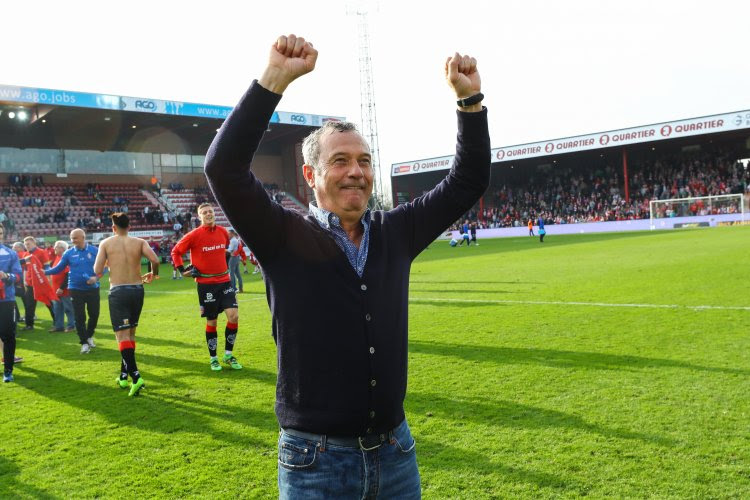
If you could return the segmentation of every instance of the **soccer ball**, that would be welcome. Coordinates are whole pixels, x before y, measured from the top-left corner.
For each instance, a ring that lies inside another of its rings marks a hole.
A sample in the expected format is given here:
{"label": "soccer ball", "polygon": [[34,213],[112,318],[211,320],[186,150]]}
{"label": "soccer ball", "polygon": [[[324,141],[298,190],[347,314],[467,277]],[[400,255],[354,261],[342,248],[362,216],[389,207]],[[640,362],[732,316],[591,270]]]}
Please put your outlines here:
{"label": "soccer ball", "polygon": [[451,247],[453,247],[457,246],[458,242],[455,238],[452,238],[449,243]]}

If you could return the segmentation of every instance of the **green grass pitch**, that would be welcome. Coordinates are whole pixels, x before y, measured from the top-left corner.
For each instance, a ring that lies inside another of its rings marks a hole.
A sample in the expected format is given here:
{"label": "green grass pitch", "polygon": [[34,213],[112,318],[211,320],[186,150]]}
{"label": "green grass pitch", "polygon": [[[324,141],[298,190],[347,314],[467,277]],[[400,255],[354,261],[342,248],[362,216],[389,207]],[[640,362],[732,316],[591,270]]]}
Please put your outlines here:
{"label": "green grass pitch", "polygon": [[[415,261],[411,274],[409,384],[405,408],[415,437],[425,498],[746,498],[750,496],[750,306],[748,275],[750,264],[750,226],[645,233],[556,236],[552,225],[543,245],[535,238],[480,240],[480,246],[450,248],[447,242],[436,242]],[[138,398],[130,398],[113,383],[119,370],[119,354],[110,326],[105,292],[94,353],[80,356],[76,334],[51,334],[48,312],[40,305],[37,330],[18,334],[18,352],[26,361],[15,369],[16,383],[0,385],[0,498],[275,498],[278,428],[273,411],[277,363],[263,283],[251,274],[240,299],[240,328],[235,351],[245,370],[210,372],[194,283],[188,280],[172,281],[166,268],[162,279],[149,286],[138,332],[137,359],[147,385]],[[224,320],[219,321],[221,350]]]}

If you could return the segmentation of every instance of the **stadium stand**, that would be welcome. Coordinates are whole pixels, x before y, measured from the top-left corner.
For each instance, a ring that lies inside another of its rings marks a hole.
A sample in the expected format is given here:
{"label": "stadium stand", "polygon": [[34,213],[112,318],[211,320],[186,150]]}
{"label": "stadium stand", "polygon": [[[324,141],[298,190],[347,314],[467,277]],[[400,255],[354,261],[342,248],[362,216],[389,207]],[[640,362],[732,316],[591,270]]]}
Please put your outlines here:
{"label": "stadium stand", "polygon": [[[559,168],[545,165],[532,169],[499,169],[493,173],[492,183],[485,196],[481,214],[478,204],[460,220],[476,221],[481,228],[518,227],[525,225],[529,218],[535,219],[541,215],[550,224],[569,224],[573,223],[641,219],[649,219],[649,200],[740,193],[750,184],[750,172],[735,160],[736,154],[726,150],[716,150],[684,154],[670,154],[631,162],[629,173],[629,199],[625,198],[622,172],[603,161],[592,164],[583,162]],[[697,205],[693,208],[693,215],[698,215],[704,207]]]}
{"label": "stadium stand", "polygon": [[8,220],[12,222],[11,230],[16,234],[66,234],[72,227],[81,227],[89,231],[109,231],[111,226],[108,216],[115,211],[127,211],[134,220],[134,227],[141,229],[164,229],[168,224],[154,220],[146,220],[143,215],[145,207],[149,207],[155,212],[159,212],[159,206],[149,199],[149,195],[136,184],[68,184],[33,186],[15,186],[11,184],[0,186],[2,193],[0,207]]}
{"label": "stadium stand", "polygon": [[[202,203],[209,201],[215,203],[210,191],[204,188],[199,188],[191,190],[185,189],[176,190],[167,188],[162,190],[162,197],[166,204],[167,208],[172,210],[176,213],[188,217],[191,222],[197,215],[197,207]],[[222,209],[218,205],[214,205],[216,224],[226,227],[230,226],[228,220]]]}
{"label": "stadium stand", "polygon": [[307,214],[308,208],[298,200],[289,194],[280,190],[276,184],[264,184],[264,187],[273,200],[280,204],[284,207],[291,210],[295,210],[304,214]]}
{"label": "stadium stand", "polygon": [[[110,184],[96,183],[80,184],[27,185],[25,179],[31,177],[12,174],[7,185],[0,185],[0,221],[9,232],[9,238],[25,235],[55,235],[65,236],[73,227],[80,227],[89,232],[109,232],[111,224],[108,217],[114,212],[125,211],[130,215],[135,230],[159,230],[172,231],[176,222],[181,223],[184,233],[199,224],[196,217],[197,206],[206,201],[214,203],[213,195],[207,187],[187,189],[173,184],[172,188],[164,188],[158,193],[135,184]],[[278,190],[274,185],[268,185],[267,189],[272,198],[284,207],[306,213],[308,209],[291,196]],[[221,209],[215,205],[217,224],[229,227],[228,219]]]}

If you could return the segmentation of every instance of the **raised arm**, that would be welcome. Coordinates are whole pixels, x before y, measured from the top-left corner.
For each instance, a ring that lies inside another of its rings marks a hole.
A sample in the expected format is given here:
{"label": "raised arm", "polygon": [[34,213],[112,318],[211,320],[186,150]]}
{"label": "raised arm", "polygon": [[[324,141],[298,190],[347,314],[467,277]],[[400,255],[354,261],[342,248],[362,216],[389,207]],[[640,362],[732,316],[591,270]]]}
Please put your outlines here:
{"label": "raised arm", "polygon": [[283,224],[284,210],[277,204],[273,203],[260,182],[249,169],[251,162],[281,96],[291,82],[314,69],[317,58],[317,50],[303,38],[290,35],[279,37],[270,49],[268,64],[261,78],[252,85],[224,122],[206,155],[205,173],[216,199],[237,232],[256,252],[260,261],[271,260],[283,242],[283,232],[278,229]]}
{"label": "raised arm", "polygon": [[282,94],[291,82],[303,75],[313,71],[317,60],[318,53],[311,43],[302,38],[292,34],[288,36],[280,36],[272,46],[269,55],[269,61],[263,75],[257,82],[266,89],[277,94]]}
{"label": "raised arm", "polygon": [[490,141],[487,120],[487,110],[482,106],[481,81],[475,58],[456,53],[445,61],[445,79],[453,91],[457,100],[458,129],[456,151],[453,166],[445,179],[428,193],[414,200],[405,210],[411,210],[413,237],[411,241],[412,249],[412,257],[415,257],[446,229],[449,225],[460,217],[476,203],[488,186],[491,160]]}

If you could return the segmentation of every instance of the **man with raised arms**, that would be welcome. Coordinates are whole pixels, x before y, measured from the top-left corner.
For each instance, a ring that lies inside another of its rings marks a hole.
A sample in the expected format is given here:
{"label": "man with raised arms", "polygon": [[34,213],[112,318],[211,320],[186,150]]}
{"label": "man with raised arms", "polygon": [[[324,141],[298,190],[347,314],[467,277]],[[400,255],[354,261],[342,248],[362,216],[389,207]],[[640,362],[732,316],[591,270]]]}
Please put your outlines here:
{"label": "man with raised arms", "polygon": [[[224,122],[207,153],[205,171],[214,194],[241,238],[251,247],[263,269],[278,354],[276,413],[281,429],[278,454],[278,481],[280,498],[420,498],[420,481],[413,439],[405,418],[403,403],[406,394],[408,347],[408,287],[411,262],[443,231],[476,203],[489,184],[490,146],[486,109],[481,105],[480,78],[474,58],[456,53],[445,62],[445,76],[457,99],[458,134],[455,161],[446,178],[424,196],[385,212],[367,208],[373,186],[372,158],[368,144],[351,123],[330,121],[303,140],[303,177],[316,194],[307,216],[274,203],[249,167],[275,109],[288,85],[315,68],[318,52],[302,38],[282,35],[270,48],[268,66],[259,80],[254,82]],[[421,99],[419,92],[404,84],[404,95],[396,96],[403,105]],[[405,47],[400,57],[419,58],[430,47]],[[339,74],[344,68],[332,69],[331,92],[337,91]]]}

